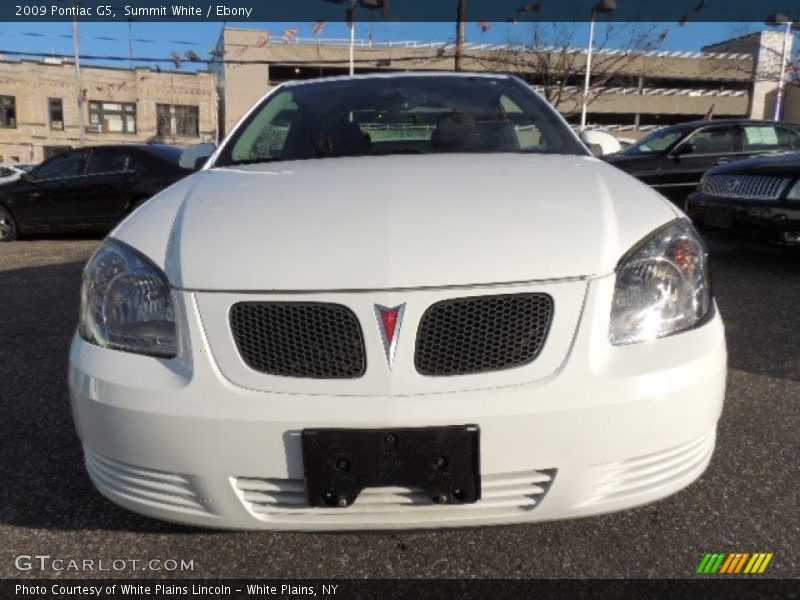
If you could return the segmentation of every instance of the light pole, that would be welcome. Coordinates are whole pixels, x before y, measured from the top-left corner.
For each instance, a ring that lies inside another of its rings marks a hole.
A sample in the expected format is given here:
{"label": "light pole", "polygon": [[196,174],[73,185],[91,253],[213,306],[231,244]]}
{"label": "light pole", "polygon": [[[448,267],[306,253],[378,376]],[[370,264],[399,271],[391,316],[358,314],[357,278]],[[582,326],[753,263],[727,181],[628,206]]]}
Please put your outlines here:
{"label": "light pole", "polygon": [[[378,10],[382,10],[384,16],[388,15],[389,7],[389,0],[350,0],[350,7],[347,11],[347,18],[350,30],[349,59],[349,72],[350,76],[354,76],[354,57],[355,35],[356,9],[360,7],[371,11]],[[328,2],[340,4],[345,0],[324,0]]]}
{"label": "light pole", "polygon": [[610,13],[617,9],[616,0],[599,0],[594,6],[592,10],[590,22],[589,39],[585,69],[585,77],[582,104],[580,130],[583,131],[586,126],[588,97],[590,84],[592,55],[593,51],[594,40],[595,18],[597,13]]}
{"label": "light pole", "polygon": [[352,78],[354,74],[354,57],[355,35],[355,22],[356,0],[351,0],[351,6],[349,14],[350,37],[349,54],[349,74]]}
{"label": "light pole", "polygon": [[784,14],[779,13],[772,16],[766,21],[766,25],[785,25],[785,31],[784,35],[780,69],[775,108],[773,120],[780,121],[782,114],[787,57],[789,42],[793,29],[795,29],[797,24],[791,18]]}
{"label": "light pole", "polygon": [[[349,29],[350,36],[349,45],[349,75],[354,76],[354,65],[355,27],[356,9],[358,4],[364,2],[364,0],[349,0],[349,8],[346,9],[346,18]],[[341,5],[346,0],[323,0],[324,2]]]}

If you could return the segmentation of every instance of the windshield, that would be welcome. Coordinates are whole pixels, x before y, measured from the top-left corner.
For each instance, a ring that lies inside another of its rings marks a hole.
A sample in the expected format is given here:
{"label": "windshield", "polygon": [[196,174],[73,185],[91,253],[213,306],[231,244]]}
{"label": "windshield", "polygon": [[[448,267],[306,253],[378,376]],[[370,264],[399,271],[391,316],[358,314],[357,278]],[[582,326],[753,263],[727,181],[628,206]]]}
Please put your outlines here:
{"label": "windshield", "polygon": [[642,154],[660,153],[665,151],[686,133],[682,130],[666,129],[668,130],[660,130],[655,132],[627,148],[623,153],[627,155]]}
{"label": "windshield", "polygon": [[215,167],[260,162],[336,157],[397,154],[520,152],[543,153],[586,154],[585,150],[552,108],[528,87],[511,78],[472,77],[400,76],[384,78],[326,81],[288,86],[267,98],[246,120],[220,152]]}

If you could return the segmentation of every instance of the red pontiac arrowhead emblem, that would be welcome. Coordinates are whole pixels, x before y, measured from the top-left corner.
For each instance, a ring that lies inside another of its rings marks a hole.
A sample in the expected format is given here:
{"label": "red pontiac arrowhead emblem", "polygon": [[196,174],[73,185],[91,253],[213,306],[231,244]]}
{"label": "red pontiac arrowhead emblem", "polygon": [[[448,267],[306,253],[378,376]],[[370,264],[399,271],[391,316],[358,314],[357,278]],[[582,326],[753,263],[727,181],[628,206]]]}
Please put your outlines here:
{"label": "red pontiac arrowhead emblem", "polygon": [[389,369],[391,369],[393,365],[396,348],[405,305],[405,303],[394,307],[388,307],[376,304],[374,306],[383,345]]}
{"label": "red pontiac arrowhead emblem", "polygon": [[397,321],[398,311],[397,309],[391,309],[389,310],[380,310],[380,316],[384,333],[387,339],[390,343],[394,338],[395,330]]}

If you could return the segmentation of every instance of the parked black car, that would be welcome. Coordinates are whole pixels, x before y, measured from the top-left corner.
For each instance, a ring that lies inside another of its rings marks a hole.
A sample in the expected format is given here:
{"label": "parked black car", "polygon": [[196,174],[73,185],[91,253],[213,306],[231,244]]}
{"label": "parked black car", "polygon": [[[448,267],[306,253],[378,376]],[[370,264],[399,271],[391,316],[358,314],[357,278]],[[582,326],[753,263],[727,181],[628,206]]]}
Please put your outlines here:
{"label": "parked black car", "polygon": [[96,146],[71,150],[57,155],[42,163],[16,181],[0,187],[0,242],[13,240],[20,234],[82,228],[107,229],[112,227],[137,206],[158,192],[192,171],[179,167],[180,148],[162,145],[141,145]]}
{"label": "parked black car", "polygon": [[603,157],[609,162],[655,188],[679,206],[684,207],[686,196],[696,188],[703,174],[714,166],[759,155],[800,150],[800,126],[786,123],[739,119],[720,119],[689,122],[660,129],[620,153]]}
{"label": "parked black car", "polygon": [[800,246],[800,152],[774,157],[763,157],[734,163],[712,169],[705,174],[697,191],[688,197],[687,212],[700,228],[743,240],[757,240],[787,246]]}

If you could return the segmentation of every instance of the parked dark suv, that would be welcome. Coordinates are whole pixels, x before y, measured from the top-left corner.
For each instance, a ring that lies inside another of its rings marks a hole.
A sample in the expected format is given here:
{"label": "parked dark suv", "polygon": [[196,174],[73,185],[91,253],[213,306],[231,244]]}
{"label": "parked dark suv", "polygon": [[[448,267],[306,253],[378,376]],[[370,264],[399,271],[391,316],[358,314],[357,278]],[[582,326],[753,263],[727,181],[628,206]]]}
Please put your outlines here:
{"label": "parked dark suv", "polygon": [[112,227],[137,206],[161,190],[192,172],[179,166],[180,148],[162,145],[120,145],[89,147],[66,151],[45,161],[17,180],[0,187],[0,242],[14,240],[18,234],[85,228],[107,229]]}
{"label": "parked dark suv", "polygon": [[703,174],[713,166],[760,155],[800,150],[800,126],[786,123],[738,119],[721,119],[690,122],[660,129],[618,154],[606,156],[605,160],[650,185],[681,207],[685,205],[686,198],[698,185]]}

